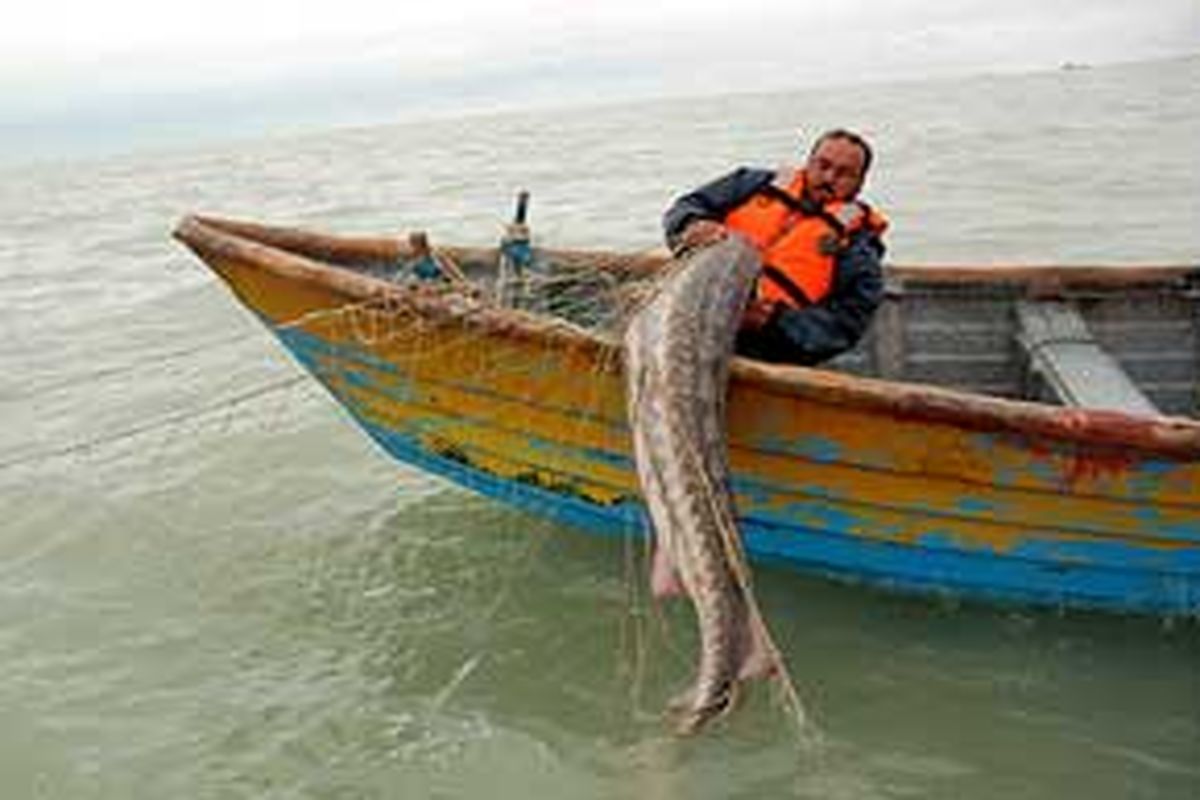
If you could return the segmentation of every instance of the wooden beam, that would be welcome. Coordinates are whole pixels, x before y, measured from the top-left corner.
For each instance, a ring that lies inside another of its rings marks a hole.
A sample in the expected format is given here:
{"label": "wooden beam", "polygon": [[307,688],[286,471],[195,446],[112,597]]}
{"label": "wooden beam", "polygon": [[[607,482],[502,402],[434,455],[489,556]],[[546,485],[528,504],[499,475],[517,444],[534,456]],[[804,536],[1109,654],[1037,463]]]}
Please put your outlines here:
{"label": "wooden beam", "polygon": [[1044,295],[1052,290],[1067,291],[1082,287],[1112,288],[1130,286],[1149,286],[1164,285],[1180,289],[1200,279],[1200,265],[1158,265],[1152,264],[1132,265],[1077,265],[1073,266],[1009,264],[944,265],[926,264],[888,264],[885,270],[889,276],[916,283],[931,283],[949,285],[1041,285]]}
{"label": "wooden beam", "polygon": [[901,280],[890,278],[886,281],[884,299],[875,316],[871,338],[871,354],[876,375],[882,378],[894,380],[904,378],[907,353],[903,301],[903,286]]}
{"label": "wooden beam", "polygon": [[1021,301],[1017,304],[1018,340],[1028,356],[1031,370],[1064,405],[1093,409],[1117,410],[1140,415],[1158,415],[1158,410],[1129,377],[1116,360],[1096,342],[1077,308],[1072,303],[1053,301]]}

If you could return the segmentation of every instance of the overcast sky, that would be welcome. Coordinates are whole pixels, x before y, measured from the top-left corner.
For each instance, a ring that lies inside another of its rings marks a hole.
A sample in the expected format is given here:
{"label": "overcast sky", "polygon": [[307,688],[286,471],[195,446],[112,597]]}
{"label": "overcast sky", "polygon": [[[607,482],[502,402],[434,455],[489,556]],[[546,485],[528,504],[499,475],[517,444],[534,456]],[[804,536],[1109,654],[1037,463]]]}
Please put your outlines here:
{"label": "overcast sky", "polygon": [[309,107],[341,97],[343,103],[370,106],[372,92],[394,105],[397,101],[462,106],[562,100],[601,100],[652,95],[776,89],[926,75],[1054,67],[1069,61],[1095,64],[1156,58],[1200,52],[1200,0],[722,0],[419,0],[203,0],[191,4],[162,0],[29,0],[8,11],[0,31],[0,125],[29,125],[42,118],[67,118],[84,108],[113,109],[132,97],[166,97],[198,91],[232,98],[231,86],[242,92],[299,92]]}
{"label": "overcast sky", "polygon": [[836,0],[830,3],[795,0],[493,0],[205,0],[191,4],[161,0],[31,0],[10,9],[0,30],[0,70],[8,85],[117,76],[135,85],[216,81],[334,63],[378,58],[436,74],[452,69],[471,70],[474,62],[548,55],[641,59],[660,50],[667,59],[711,59],[734,66],[739,62],[774,60],[805,73],[803,65],[835,63],[848,74],[898,66],[964,66],[1054,63],[1059,60],[1114,61],[1200,50],[1199,0]]}

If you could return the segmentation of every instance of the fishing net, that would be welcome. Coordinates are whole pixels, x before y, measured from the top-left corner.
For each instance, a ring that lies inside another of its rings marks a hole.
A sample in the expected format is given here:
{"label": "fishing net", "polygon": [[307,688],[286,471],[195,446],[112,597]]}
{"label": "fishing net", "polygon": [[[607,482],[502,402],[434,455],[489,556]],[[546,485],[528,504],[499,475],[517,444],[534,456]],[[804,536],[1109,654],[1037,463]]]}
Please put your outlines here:
{"label": "fishing net", "polygon": [[[631,462],[620,336],[632,316],[642,313],[642,301],[662,290],[684,267],[660,257],[653,270],[627,262],[585,263],[575,257],[533,252],[520,264],[502,247],[496,254],[437,251],[424,243],[388,263],[356,264],[345,268],[372,277],[371,298],[346,303],[331,295],[297,316],[286,316],[271,325],[285,344],[390,454],[539,515],[636,539],[645,529],[639,486]],[[753,635],[767,642],[771,661],[769,672],[779,678],[785,700],[798,721],[804,719],[784,663],[759,618],[737,530],[719,530],[721,559],[729,559],[729,586],[750,606]],[[721,505],[713,493],[729,491],[722,477],[720,486],[703,483],[712,505]],[[624,640],[641,648],[648,635],[636,632]],[[648,568],[625,579],[644,583]],[[694,447],[711,447],[713,442],[695,442]]]}

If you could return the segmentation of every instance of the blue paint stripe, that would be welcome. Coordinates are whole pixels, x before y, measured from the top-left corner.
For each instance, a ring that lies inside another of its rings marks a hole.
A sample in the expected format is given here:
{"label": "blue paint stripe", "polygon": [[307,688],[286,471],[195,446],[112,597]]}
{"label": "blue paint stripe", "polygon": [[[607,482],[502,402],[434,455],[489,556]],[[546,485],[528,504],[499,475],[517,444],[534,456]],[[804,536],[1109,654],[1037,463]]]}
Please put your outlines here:
{"label": "blue paint stripe", "polygon": [[[299,328],[277,328],[264,318],[264,323],[275,332],[280,341],[314,374],[321,375],[315,354],[349,365],[357,364],[394,377],[400,382],[408,382],[408,376],[393,363],[380,358],[364,347],[334,343]],[[837,464],[867,471],[903,475],[888,466],[855,460],[855,454],[845,452],[840,442],[814,434],[797,440],[756,442],[752,449],[763,454],[789,456],[820,464]],[[1114,498],[1101,495],[1091,495],[1097,499],[1136,507],[1142,497],[1152,497],[1158,487],[1178,466],[1175,462],[1160,460],[1143,460],[1128,472],[1127,485],[1132,488],[1128,497]],[[538,403],[535,398],[521,401],[533,409],[563,414],[604,427],[621,435],[627,435],[628,428],[623,421],[592,413],[585,408],[555,406]],[[476,382],[460,382],[441,380],[436,385],[480,397],[511,403],[515,401],[509,396],[495,392]],[[1033,494],[1052,494],[1049,490],[1018,486],[1015,476],[990,484],[978,484],[983,488],[996,486]],[[1047,459],[1032,466],[1033,470],[1041,470],[1042,481],[1050,486],[1056,485],[1061,476]],[[1197,524],[1180,526],[1182,536],[1200,542],[1200,504],[1190,503],[1180,507],[1186,510],[1197,508]],[[1010,437],[983,433],[975,435],[977,450],[986,451],[995,448],[997,440]],[[1064,454],[1074,452],[1076,446],[1065,442],[1061,447]],[[908,474],[909,477],[921,478],[920,474]],[[352,367],[341,367],[346,371],[352,371]]]}
{"label": "blue paint stripe", "polygon": [[[994,600],[1160,613],[1200,613],[1200,548],[1164,550],[1101,542],[1026,541],[1010,557],[997,557],[989,550],[963,548],[951,535],[932,533],[913,543],[856,535],[857,517],[845,510],[813,503],[809,516],[819,524],[799,525],[793,515],[750,515],[743,522],[746,549],[753,558],[777,562],[799,570],[917,592],[958,594]],[[642,535],[644,511],[635,501],[601,505],[535,485],[507,480],[425,449],[414,435],[394,431],[369,422],[354,407],[346,406],[354,418],[384,450],[401,460],[529,512],[596,533],[611,535]],[[310,343],[315,337],[296,337],[280,334],[280,338],[304,365],[321,377]],[[746,486],[751,495],[762,487]]]}
{"label": "blue paint stripe", "polygon": [[[323,380],[328,374],[320,357],[333,359],[339,377],[352,386],[419,407],[419,395],[403,371],[365,351],[347,345],[333,345],[304,331],[289,329],[278,331],[281,340],[307,368]],[[954,506],[891,505],[868,502],[862,497],[836,495],[823,486],[796,487],[762,482],[743,476],[734,476],[734,488],[739,494],[771,503],[788,496],[804,498],[821,497],[829,504],[863,508],[875,507],[927,518],[932,526],[940,520],[964,519],[976,523],[993,523],[1035,529],[1039,520],[1003,513],[1013,502],[965,496]],[[1163,522],[1160,508],[1138,504],[1133,498],[1097,498],[1114,504],[1114,513],[1127,514],[1147,533],[1129,533],[1126,538],[1147,540],[1147,546],[1160,545],[1164,539],[1200,543],[1200,506],[1192,521]],[[567,446],[526,431],[507,430],[524,438],[532,447],[586,461],[632,470],[632,465],[625,455],[600,449]],[[838,443],[815,434],[792,442],[778,442],[761,452],[788,453],[795,457],[822,463],[839,458]],[[610,420],[578,410],[529,403],[530,407],[575,417],[607,428],[610,432],[624,434],[624,428],[612,425]],[[1111,528],[1058,520],[1055,529],[1071,534],[1100,537],[1112,536]],[[446,382],[439,385],[512,403],[512,398],[485,391],[471,385]],[[351,364],[365,365],[394,377],[395,385],[383,385],[372,375],[354,368]],[[1026,487],[1010,491],[1013,496],[1050,495],[1054,493]],[[840,466],[874,472],[882,470],[848,461]],[[1148,462],[1148,468],[1160,479],[1163,466],[1157,462]],[[596,485],[619,493],[623,488],[596,481]],[[1004,491],[1004,486],[978,486],[979,490]],[[510,458],[511,454],[492,453],[495,457]],[[976,484],[964,484],[963,491],[970,491]],[[342,403],[351,404],[352,398],[338,398]],[[441,414],[443,410],[429,407],[428,411]],[[465,417],[462,421],[486,424]]]}
{"label": "blue paint stripe", "polygon": [[[1120,570],[1044,557],[1036,544],[1022,550],[1017,558],[1000,559],[983,552],[958,549],[934,537],[911,544],[849,536],[837,530],[792,525],[782,526],[749,517],[744,523],[745,545],[752,558],[774,562],[801,571],[921,593],[954,594],[1001,601],[1173,614],[1200,613],[1200,552],[1189,553],[1181,571]],[[540,487],[508,481],[425,450],[414,438],[368,424],[363,427],[385,450],[397,458],[523,510],[596,533],[611,535],[642,535],[644,512],[639,504],[627,502],[604,506],[556,493]]]}

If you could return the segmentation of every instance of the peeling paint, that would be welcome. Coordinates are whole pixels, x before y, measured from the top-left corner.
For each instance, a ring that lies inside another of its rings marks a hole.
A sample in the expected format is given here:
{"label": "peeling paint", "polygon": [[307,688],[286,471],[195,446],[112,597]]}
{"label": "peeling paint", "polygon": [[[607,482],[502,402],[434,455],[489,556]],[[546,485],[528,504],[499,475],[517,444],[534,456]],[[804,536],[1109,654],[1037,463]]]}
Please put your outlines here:
{"label": "peeling paint", "polygon": [[[957,426],[924,415],[880,414],[788,396],[749,392],[730,397],[733,484],[751,556],[791,564],[795,569],[907,589],[1023,601],[1169,613],[1200,612],[1200,463],[1133,456],[1119,449]],[[623,535],[639,534],[643,517],[630,464],[619,375],[599,367],[578,353],[557,352],[538,342],[507,341],[495,353],[483,352],[476,334],[463,328],[415,326],[406,340],[400,321],[393,321],[389,339],[364,340],[344,321],[322,319],[277,330],[280,339],[385,450],[393,456],[515,505],[594,531]],[[1086,425],[1125,424],[1088,418]]]}

